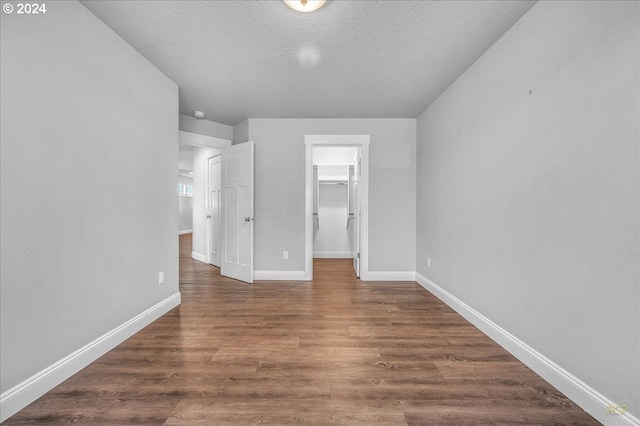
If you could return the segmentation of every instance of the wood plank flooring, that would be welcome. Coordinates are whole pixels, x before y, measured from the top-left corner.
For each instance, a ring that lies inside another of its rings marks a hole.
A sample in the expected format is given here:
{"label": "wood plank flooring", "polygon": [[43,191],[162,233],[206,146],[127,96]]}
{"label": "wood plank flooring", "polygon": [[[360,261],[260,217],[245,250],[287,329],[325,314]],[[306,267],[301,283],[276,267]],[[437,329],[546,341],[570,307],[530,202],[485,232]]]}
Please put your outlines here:
{"label": "wood plank flooring", "polygon": [[427,291],[415,283],[362,282],[355,278],[348,259],[319,259],[314,261],[315,279],[310,282],[257,282],[252,286],[219,276],[218,269],[190,259],[191,235],[180,237],[180,287],[183,304],[131,338],[5,422],[5,424],[153,424],[182,425],[321,424],[414,425],[529,424],[582,425],[598,424],[594,419]]}

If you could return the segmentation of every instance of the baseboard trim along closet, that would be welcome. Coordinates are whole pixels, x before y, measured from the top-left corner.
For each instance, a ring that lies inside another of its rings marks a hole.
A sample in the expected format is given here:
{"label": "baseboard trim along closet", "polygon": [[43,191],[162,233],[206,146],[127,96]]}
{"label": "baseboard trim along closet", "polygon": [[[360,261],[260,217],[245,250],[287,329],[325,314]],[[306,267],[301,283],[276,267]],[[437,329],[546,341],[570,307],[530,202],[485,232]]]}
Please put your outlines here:
{"label": "baseboard trim along closet", "polygon": [[411,282],[415,281],[415,272],[411,271],[368,271],[367,275],[363,279],[367,281],[411,281]]}
{"label": "baseboard trim along closet", "polygon": [[192,258],[199,261],[204,263],[208,263],[206,255],[195,252],[192,252],[191,255]]}
{"label": "baseboard trim along closet", "polygon": [[0,423],[4,421],[106,353],[181,303],[181,296],[178,292],[169,297],[79,349],[5,392],[0,395]]}
{"label": "baseboard trim along closet", "polygon": [[264,280],[287,281],[301,281],[305,280],[305,271],[254,271],[254,280]]}
{"label": "baseboard trim along closet", "polygon": [[427,290],[449,306],[539,375],[550,383],[597,420],[603,424],[617,426],[640,426],[640,420],[628,412],[619,415],[609,413],[608,407],[615,407],[617,403],[606,397],[522,341],[499,326],[468,305],[420,274],[416,272],[416,281]]}

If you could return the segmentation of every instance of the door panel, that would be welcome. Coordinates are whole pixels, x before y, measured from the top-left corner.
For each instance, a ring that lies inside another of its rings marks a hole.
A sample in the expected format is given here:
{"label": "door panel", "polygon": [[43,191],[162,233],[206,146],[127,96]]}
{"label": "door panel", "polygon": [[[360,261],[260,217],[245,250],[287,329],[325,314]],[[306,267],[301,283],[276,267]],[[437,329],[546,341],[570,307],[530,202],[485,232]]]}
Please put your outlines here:
{"label": "door panel", "polygon": [[207,215],[209,232],[207,233],[208,237],[208,249],[207,262],[216,266],[220,267],[221,257],[221,209],[222,183],[221,156],[220,155],[208,159],[208,180]]}
{"label": "door panel", "polygon": [[253,198],[254,187],[253,178],[254,156],[254,148],[253,141],[229,147],[222,149],[222,181],[224,206],[223,229],[224,251],[223,255],[224,261],[221,266],[221,274],[236,279],[247,282],[253,282]]}
{"label": "door panel", "polygon": [[225,263],[236,263],[237,257],[237,246],[238,240],[237,236],[238,220],[238,209],[237,188],[225,188],[225,238],[224,255]]}
{"label": "door panel", "polygon": [[349,243],[349,248],[353,258],[355,259],[357,251],[355,240],[355,214],[356,208],[355,185],[354,166],[349,166],[348,181],[348,220],[347,227]]}

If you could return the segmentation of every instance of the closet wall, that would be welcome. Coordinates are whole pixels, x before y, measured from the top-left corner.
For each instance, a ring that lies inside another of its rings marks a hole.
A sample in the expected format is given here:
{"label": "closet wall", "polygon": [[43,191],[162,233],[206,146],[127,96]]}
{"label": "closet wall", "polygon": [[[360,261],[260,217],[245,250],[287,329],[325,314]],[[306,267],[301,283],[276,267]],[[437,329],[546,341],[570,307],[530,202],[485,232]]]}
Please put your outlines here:
{"label": "closet wall", "polygon": [[316,188],[317,196],[316,202],[317,208],[314,212],[314,257],[337,258],[348,258],[352,257],[348,228],[349,222],[349,165],[319,165],[314,171],[314,178],[317,174]]}

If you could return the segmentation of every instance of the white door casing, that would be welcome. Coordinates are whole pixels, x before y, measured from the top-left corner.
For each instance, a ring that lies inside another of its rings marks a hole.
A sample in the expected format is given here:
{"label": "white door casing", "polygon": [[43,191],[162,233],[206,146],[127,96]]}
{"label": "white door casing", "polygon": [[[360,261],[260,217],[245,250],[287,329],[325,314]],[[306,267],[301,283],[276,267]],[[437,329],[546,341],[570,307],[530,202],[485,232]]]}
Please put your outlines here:
{"label": "white door casing", "polygon": [[222,227],[222,245],[221,274],[244,282],[253,283],[253,245],[254,181],[254,142],[247,142],[222,149]]}
{"label": "white door casing", "polygon": [[311,280],[313,276],[313,158],[313,146],[334,146],[359,147],[361,162],[360,182],[359,187],[361,212],[360,219],[360,258],[359,265],[360,279],[368,280],[368,209],[369,165],[369,153],[370,135],[305,135],[304,139],[306,147],[305,152],[305,237],[305,263],[304,280]]}
{"label": "white door casing", "polygon": [[361,254],[362,217],[361,171],[361,162],[360,149],[359,149],[357,161],[354,167],[354,173],[353,175],[355,200],[353,226],[353,266],[357,277],[360,278],[361,272],[360,273],[361,261],[360,263]]}
{"label": "white door casing", "polygon": [[355,183],[354,170],[354,166],[350,164],[348,175],[348,222],[347,226],[349,245],[351,255],[354,257],[357,252],[357,249],[355,239],[355,224],[356,202]]}
{"label": "white door casing", "polygon": [[314,165],[313,168],[313,234],[314,242],[319,230],[319,171],[318,166]]}
{"label": "white door casing", "polygon": [[207,209],[208,231],[207,230],[208,239],[207,262],[215,266],[220,267],[221,257],[221,215],[222,193],[222,185],[221,154],[208,158],[207,193]]}

